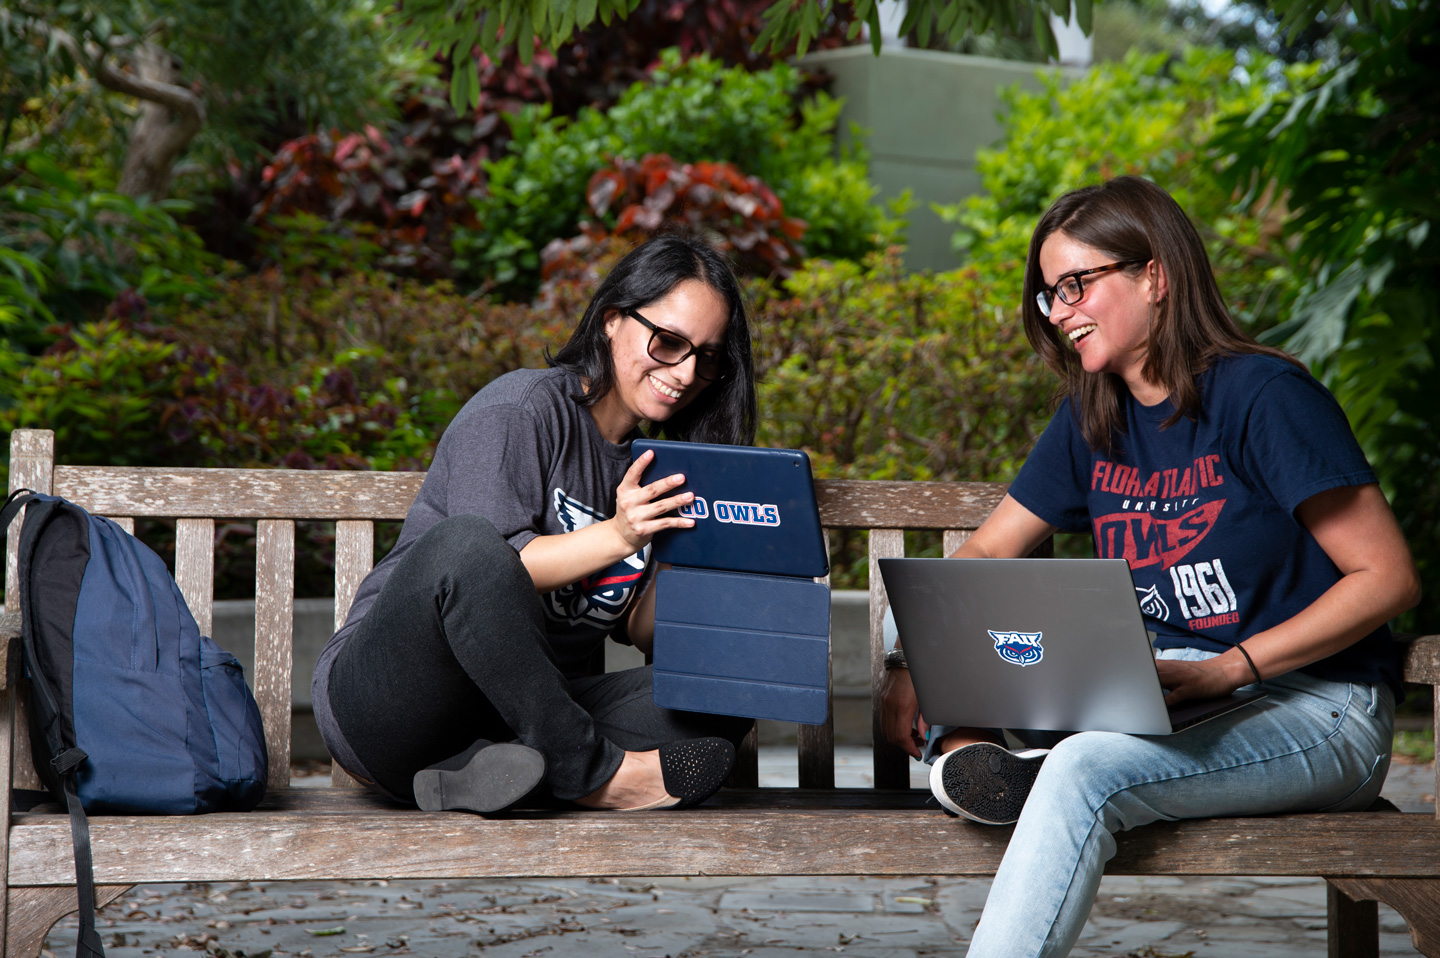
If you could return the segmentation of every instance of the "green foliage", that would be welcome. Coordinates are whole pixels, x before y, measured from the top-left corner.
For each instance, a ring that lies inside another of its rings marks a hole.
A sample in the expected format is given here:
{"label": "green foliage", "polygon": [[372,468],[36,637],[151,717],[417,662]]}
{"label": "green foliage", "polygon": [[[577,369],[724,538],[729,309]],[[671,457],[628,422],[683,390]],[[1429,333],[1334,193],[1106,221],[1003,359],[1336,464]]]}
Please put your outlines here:
{"label": "green foliage", "polygon": [[[1246,202],[1268,201],[1292,241],[1294,270],[1304,281],[1292,315],[1270,336],[1311,365],[1341,401],[1392,502],[1428,587],[1417,619],[1431,623],[1440,610],[1433,577],[1440,572],[1440,396],[1434,387],[1440,342],[1440,308],[1435,301],[1434,278],[1440,274],[1440,205],[1434,197],[1440,166],[1440,10],[1433,3],[1361,4],[1362,28],[1350,35],[1350,56],[1297,90],[1280,92],[1256,109],[1229,121],[1215,137],[1213,151],[1226,162],[1223,182]],[[1287,8],[1308,10],[1321,4],[1297,0]]]}
{"label": "green foliage", "polygon": [[1001,302],[973,268],[938,274],[904,272],[897,248],[868,256],[863,263],[812,261],[791,277],[783,294],[771,287],[751,287],[763,331],[757,336],[756,363],[760,401],[758,444],[808,449],[818,476],[827,478],[995,481],[1011,478],[1044,424],[1052,382],[1026,343],[1013,302]]}
{"label": "green foliage", "polygon": [[1427,764],[1435,761],[1435,748],[1433,728],[1420,730],[1396,730],[1393,740],[1393,752],[1395,756],[1414,763]]}
{"label": "green foliage", "polygon": [[553,3],[548,0],[483,0],[470,7],[447,0],[412,0],[393,12],[402,24],[402,40],[408,45],[425,44],[453,62],[454,74],[451,97],[457,113],[473,108],[479,101],[479,85],[469,59],[477,47],[492,59],[499,59],[506,48],[513,47],[528,65],[537,39],[551,50],[559,47],[577,31],[582,31],[597,20],[608,26],[614,18],[624,19],[642,0],[578,0],[572,3]]}
{"label": "green foliage", "polygon": [[174,200],[154,203],[88,187],[78,178],[64,171],[49,156],[36,152],[0,162],[0,325],[0,336],[36,352],[51,341],[41,330],[52,321],[77,322],[99,315],[122,291],[133,290],[153,305],[199,299],[209,294],[216,264],[191,232],[174,218],[190,206]]}
{"label": "green foliage", "polygon": [[[807,449],[819,478],[1002,481],[1012,478],[1048,419],[1047,401],[1054,384],[1025,341],[1014,300],[1002,301],[977,270],[965,269],[939,274],[903,272],[897,248],[868,256],[864,262],[811,262],[787,282],[785,295],[770,287],[751,287],[760,321],[755,349],[760,409],[757,444]],[[863,587],[869,573],[866,547],[860,535],[832,536],[832,586]],[[938,541],[927,545],[937,555]]]}
{"label": "green foliage", "polygon": [[[385,113],[398,76],[425,71],[423,54],[392,47],[389,32],[376,29],[379,8],[371,0],[59,0],[35,7],[23,5],[0,11],[0,105],[5,109],[0,136],[8,147],[12,127],[28,134],[26,148],[43,147],[59,155],[82,155],[64,134],[96,135],[96,127],[80,124],[76,115],[103,116],[111,128],[129,128],[121,137],[103,126],[98,129],[116,152],[128,148],[131,161],[141,156],[163,172],[148,182],[165,185],[178,154],[171,142],[210,165],[253,152],[275,126],[341,123],[354,128]],[[134,110],[135,97],[167,110],[149,119]],[[172,118],[161,136],[156,116]],[[157,198],[166,193],[159,187],[148,191]],[[114,183],[113,168],[104,174]],[[60,92],[60,103],[48,104]]]}
{"label": "green foliage", "polygon": [[175,401],[213,384],[216,369],[208,349],[188,349],[171,340],[137,331],[118,320],[104,320],[67,331],[47,354],[33,359],[7,351],[3,365],[4,390],[13,405],[0,413],[0,429],[43,428],[55,430],[57,447],[68,461],[120,465],[191,465],[201,449],[193,434],[171,412]]}
{"label": "green foliage", "polygon": [[[286,274],[272,268],[260,274],[226,280],[216,300],[173,316],[173,332],[189,343],[223,343],[237,378],[226,384],[231,397],[208,409],[205,428],[216,437],[207,441],[216,465],[359,464],[359,468],[390,468],[392,463],[427,463],[434,443],[462,403],[492,379],[515,368],[542,365],[545,346],[557,346],[579,312],[566,289],[555,291],[555,312],[523,306],[499,306],[461,296],[444,282],[427,284],[362,270],[332,278],[316,273]],[[348,410],[337,420],[333,409],[341,398]],[[273,410],[260,416],[247,410],[249,404]],[[343,370],[341,380],[325,379]]]}
{"label": "green foliage", "polygon": [[1120,62],[1104,64],[1068,84],[1057,73],[1040,74],[1044,88],[1035,94],[1015,89],[1006,92],[1006,138],[997,149],[979,151],[976,163],[986,192],[938,212],[960,226],[954,244],[996,287],[1003,301],[1018,303],[1029,239],[1041,214],[1059,193],[1121,174],[1145,175],[1172,193],[1204,237],[1230,305],[1239,317],[1260,328],[1284,316],[1297,291],[1277,216],[1235,208],[1232,191],[1219,181],[1215,165],[1202,154],[1203,146],[1223,115],[1248,112],[1264,101],[1268,61],[1256,60],[1243,67],[1233,53],[1192,48],[1181,59],[1133,53]]}
{"label": "green foliage", "polygon": [[[582,0],[567,3],[537,0],[408,0],[391,14],[399,21],[407,44],[426,43],[454,65],[451,99],[459,113],[476,105],[480,92],[475,70],[470,66],[471,50],[478,48],[494,60],[513,48],[527,64],[535,47],[558,50],[576,33],[584,31],[598,20],[605,25],[624,19],[641,4],[641,0]],[[1047,55],[1057,56],[1057,44],[1049,20],[1050,13],[1075,22],[1089,34],[1093,0],[909,0],[900,32],[929,47],[932,33],[956,45],[973,35],[996,31],[1014,32],[1027,23]],[[846,8],[829,0],[774,0],[763,14],[764,25],[753,47],[780,56],[793,49],[802,56],[816,40],[833,33],[838,18],[849,20],[849,39],[854,40],[867,25],[875,53],[880,53],[879,0],[855,0]]]}
{"label": "green foliage", "polygon": [[[677,162],[729,162],[764,181],[779,197],[787,215],[820,220],[823,228],[805,244],[811,256],[833,256],[876,248],[876,237],[892,237],[899,229],[884,209],[868,202],[877,190],[865,181],[864,158],[855,154],[836,160],[831,149],[839,103],[821,93],[795,117],[794,101],[801,79],[798,71],[783,63],[756,73],[728,67],[703,56],[682,62],[678,51],[666,51],[648,83],[635,85],[607,112],[584,108],[573,120],[551,117],[545,107],[530,107],[510,117],[512,155],[484,164],[490,196],[477,204],[481,231],[456,230],[456,272],[472,280],[490,280],[505,294],[522,298],[536,287],[540,250],[552,239],[570,237],[585,214],[586,187],[591,177],[613,158],[637,160],[647,154],[666,154]],[[853,200],[827,207],[837,188],[820,185],[826,181],[856,187]]]}

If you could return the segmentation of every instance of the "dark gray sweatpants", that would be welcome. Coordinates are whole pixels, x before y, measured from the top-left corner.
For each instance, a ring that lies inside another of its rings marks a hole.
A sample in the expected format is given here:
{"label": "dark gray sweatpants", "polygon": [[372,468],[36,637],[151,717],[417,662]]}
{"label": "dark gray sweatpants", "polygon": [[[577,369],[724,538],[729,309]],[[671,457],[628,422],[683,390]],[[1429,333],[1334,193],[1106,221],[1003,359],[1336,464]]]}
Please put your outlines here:
{"label": "dark gray sweatpants", "polygon": [[517,553],[483,517],[453,515],[428,530],[405,553],[334,664],[329,681],[329,702],[343,735],[378,786],[395,797],[412,802],[414,773],[467,749],[475,740],[516,741],[540,750],[547,762],[547,782],[555,798],[576,799],[597,790],[615,774],[625,750],[644,751],[672,741],[719,734],[738,744],[752,723],[747,719],[663,709],[652,703],[650,667],[568,679],[557,665],[546,635],[542,603]]}

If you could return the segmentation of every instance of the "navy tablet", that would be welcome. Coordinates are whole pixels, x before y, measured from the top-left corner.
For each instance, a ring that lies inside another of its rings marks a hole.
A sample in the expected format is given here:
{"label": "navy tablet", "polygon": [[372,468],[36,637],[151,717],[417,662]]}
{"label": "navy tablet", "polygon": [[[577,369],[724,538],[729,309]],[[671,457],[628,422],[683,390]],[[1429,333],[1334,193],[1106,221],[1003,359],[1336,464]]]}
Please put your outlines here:
{"label": "navy tablet", "polygon": [[655,560],[673,565],[774,575],[813,578],[828,575],[828,560],[816,502],[808,456],[803,451],[642,439],[632,442],[632,458],[654,449],[655,458],[642,474],[643,484],[677,473],[684,474],[687,482],[675,491],[691,490],[697,498],[681,514],[696,520],[693,528],[664,531],[654,538]]}

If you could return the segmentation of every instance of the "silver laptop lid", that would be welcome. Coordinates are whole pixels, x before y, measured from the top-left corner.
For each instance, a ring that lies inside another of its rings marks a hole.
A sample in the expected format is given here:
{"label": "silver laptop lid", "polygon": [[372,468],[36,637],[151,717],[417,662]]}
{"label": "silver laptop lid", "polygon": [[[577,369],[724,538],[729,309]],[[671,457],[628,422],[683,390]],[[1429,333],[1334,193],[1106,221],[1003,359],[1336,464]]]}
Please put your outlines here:
{"label": "silver laptop lid", "polygon": [[1170,734],[1172,728],[1130,572],[1124,559],[916,559],[880,559],[879,564],[924,717],[930,724],[1054,730],[1098,730],[1145,734]]}

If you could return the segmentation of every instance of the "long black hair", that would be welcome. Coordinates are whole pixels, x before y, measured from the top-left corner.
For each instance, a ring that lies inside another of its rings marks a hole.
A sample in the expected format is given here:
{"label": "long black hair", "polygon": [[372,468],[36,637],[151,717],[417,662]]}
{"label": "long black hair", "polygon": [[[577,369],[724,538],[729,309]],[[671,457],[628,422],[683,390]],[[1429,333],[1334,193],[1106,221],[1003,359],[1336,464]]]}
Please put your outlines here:
{"label": "long black hair", "polygon": [[748,317],[741,289],[726,259],[706,242],[686,235],[668,235],[651,239],[627,254],[604,279],[566,345],[555,356],[546,355],[547,363],[573,372],[589,385],[583,404],[591,407],[614,388],[613,360],[605,325],[610,316],[644,308],[666,296],[680,281],[699,280],[716,292],[726,304],[728,316],[724,345],[726,374],[711,384],[691,403],[669,420],[651,424],[658,436],[670,439],[728,444],[753,444],[757,411]]}

